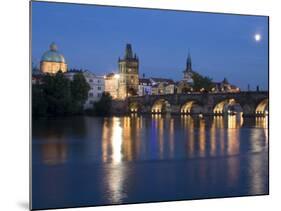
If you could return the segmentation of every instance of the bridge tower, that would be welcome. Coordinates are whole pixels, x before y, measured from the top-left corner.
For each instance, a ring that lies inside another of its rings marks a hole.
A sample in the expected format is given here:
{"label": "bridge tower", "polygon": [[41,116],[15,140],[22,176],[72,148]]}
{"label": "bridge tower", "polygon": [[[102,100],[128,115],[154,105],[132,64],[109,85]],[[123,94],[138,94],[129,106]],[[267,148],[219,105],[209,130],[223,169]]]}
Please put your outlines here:
{"label": "bridge tower", "polygon": [[127,44],[126,47],[125,51],[125,55],[123,59],[118,58],[120,59],[118,60],[119,66],[119,74],[120,76],[118,86],[118,98],[123,99],[129,96],[132,96],[137,95],[139,82],[139,60],[136,54],[133,55],[132,47],[131,44]]}

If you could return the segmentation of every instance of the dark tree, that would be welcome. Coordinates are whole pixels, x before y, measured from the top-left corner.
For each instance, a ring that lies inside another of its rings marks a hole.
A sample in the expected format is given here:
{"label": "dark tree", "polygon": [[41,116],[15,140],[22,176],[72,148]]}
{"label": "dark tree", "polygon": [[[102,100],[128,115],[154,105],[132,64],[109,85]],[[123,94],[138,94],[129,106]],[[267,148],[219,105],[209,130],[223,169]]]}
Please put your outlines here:
{"label": "dark tree", "polygon": [[32,117],[37,117],[46,116],[47,114],[47,108],[48,106],[47,101],[46,101],[44,92],[41,86],[42,85],[36,84],[34,85],[32,85]]}
{"label": "dark tree", "polygon": [[43,78],[42,85],[45,97],[46,100],[48,105],[47,112],[51,115],[63,115],[70,114],[71,112],[71,102],[72,104],[71,97],[70,84],[70,80],[64,77],[63,73],[59,71],[55,76],[49,75],[45,75]]}
{"label": "dark tree", "polygon": [[43,76],[41,82],[32,86],[32,114],[34,117],[51,116],[61,116],[79,114],[83,113],[83,106],[88,97],[88,93],[90,89],[89,85],[81,72],[75,74],[72,81],[65,77],[63,73],[60,70],[57,74],[53,75],[47,74]]}
{"label": "dark tree", "polygon": [[75,74],[72,81],[71,82],[71,88],[72,104],[72,108],[74,113],[79,113],[83,111],[83,106],[86,101],[88,97],[88,93],[90,89],[90,85],[87,82],[84,76],[81,72]]}
{"label": "dark tree", "polygon": [[192,77],[194,82],[193,85],[193,90],[196,91],[200,91],[203,87],[205,91],[211,91],[211,90],[214,86],[212,82],[212,79],[208,77],[200,75],[199,73],[195,72],[193,72],[193,77]]}
{"label": "dark tree", "polygon": [[97,115],[102,116],[110,114],[110,112],[112,104],[112,98],[109,93],[105,93],[105,91],[102,95],[101,99],[98,102],[94,103],[94,113]]}

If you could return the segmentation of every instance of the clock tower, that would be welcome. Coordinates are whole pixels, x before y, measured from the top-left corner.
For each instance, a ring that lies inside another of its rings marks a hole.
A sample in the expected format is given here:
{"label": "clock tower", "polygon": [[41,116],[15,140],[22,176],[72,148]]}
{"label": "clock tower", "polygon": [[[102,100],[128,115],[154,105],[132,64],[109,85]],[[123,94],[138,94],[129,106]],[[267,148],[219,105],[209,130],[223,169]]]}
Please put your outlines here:
{"label": "clock tower", "polygon": [[120,74],[118,85],[118,98],[124,99],[125,98],[129,96],[132,96],[137,95],[139,82],[139,62],[138,58],[136,54],[133,55],[132,47],[130,43],[126,45],[125,55],[123,59],[118,58],[120,59],[118,60],[119,66],[119,76]]}

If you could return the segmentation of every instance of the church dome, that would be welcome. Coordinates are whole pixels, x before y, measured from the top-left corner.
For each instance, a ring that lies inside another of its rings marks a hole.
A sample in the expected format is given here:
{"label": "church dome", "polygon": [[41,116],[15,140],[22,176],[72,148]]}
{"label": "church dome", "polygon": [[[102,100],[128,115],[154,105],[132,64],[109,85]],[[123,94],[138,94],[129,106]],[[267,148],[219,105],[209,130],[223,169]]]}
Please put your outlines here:
{"label": "church dome", "polygon": [[55,43],[51,43],[50,48],[50,50],[46,51],[41,58],[41,61],[54,62],[65,63],[65,59],[64,56],[57,51],[57,45]]}

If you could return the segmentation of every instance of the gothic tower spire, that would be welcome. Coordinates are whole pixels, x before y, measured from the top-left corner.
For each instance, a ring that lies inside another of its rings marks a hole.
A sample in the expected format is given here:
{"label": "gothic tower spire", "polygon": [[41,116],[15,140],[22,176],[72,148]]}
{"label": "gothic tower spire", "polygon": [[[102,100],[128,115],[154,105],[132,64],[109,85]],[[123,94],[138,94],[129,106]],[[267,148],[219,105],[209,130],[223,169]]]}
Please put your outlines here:
{"label": "gothic tower spire", "polygon": [[131,44],[127,44],[126,46],[125,59],[132,59],[133,58],[133,54]]}
{"label": "gothic tower spire", "polygon": [[129,96],[131,96],[136,95],[138,91],[139,79],[139,62],[138,58],[136,54],[133,54],[133,52],[131,44],[126,44],[125,53],[125,55],[123,59],[119,59],[118,61],[119,65],[119,72],[120,78],[118,81],[118,98],[123,99]]}
{"label": "gothic tower spire", "polygon": [[186,65],[186,69],[187,71],[191,71],[192,69],[192,62],[190,52],[188,52],[187,62]]}
{"label": "gothic tower spire", "polygon": [[184,76],[184,81],[187,81],[187,83],[192,84],[193,82],[193,77],[192,62],[190,52],[191,51],[188,51],[188,55],[186,63],[186,67],[184,71],[183,70]]}

